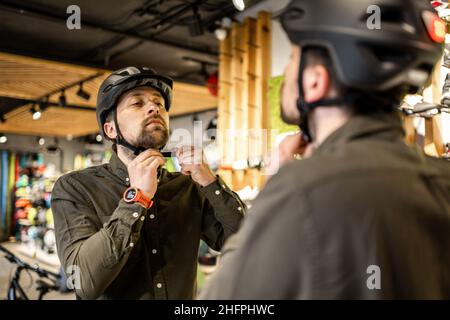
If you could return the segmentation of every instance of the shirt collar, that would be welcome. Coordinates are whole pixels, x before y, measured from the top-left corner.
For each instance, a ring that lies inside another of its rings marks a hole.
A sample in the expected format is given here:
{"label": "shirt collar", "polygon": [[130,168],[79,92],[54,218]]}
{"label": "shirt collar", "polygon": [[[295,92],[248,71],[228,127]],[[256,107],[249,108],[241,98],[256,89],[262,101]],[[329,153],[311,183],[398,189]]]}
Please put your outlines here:
{"label": "shirt collar", "polygon": [[121,161],[116,152],[112,152],[112,155],[110,161],[110,166],[112,173],[113,173],[120,178],[120,180],[124,182],[124,183],[128,183],[129,181],[128,173],[127,168],[123,162]]}
{"label": "shirt collar", "polygon": [[404,133],[399,113],[395,112],[391,113],[378,113],[367,115],[362,115],[352,116],[348,121],[348,122],[328,136],[322,144],[317,148],[316,152],[321,153],[326,152],[354,140],[366,138],[386,140],[390,141],[403,139]]}
{"label": "shirt collar", "polygon": [[[124,184],[129,184],[129,180],[128,171],[126,165],[121,161],[116,152],[114,148],[112,154],[110,161],[110,168],[111,172],[117,176],[120,180],[124,182]],[[166,170],[160,167],[158,170],[158,180],[161,180],[162,183],[166,176]]]}

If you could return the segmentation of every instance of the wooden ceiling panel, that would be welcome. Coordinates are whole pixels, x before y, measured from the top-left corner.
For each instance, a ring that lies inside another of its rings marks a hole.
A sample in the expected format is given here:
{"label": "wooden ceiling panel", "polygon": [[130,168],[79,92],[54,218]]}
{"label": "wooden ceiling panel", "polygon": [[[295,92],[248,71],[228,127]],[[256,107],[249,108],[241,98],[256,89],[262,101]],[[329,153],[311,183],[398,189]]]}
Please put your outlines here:
{"label": "wooden ceiling panel", "polygon": [[4,123],[0,123],[0,131],[7,133],[16,133],[28,135],[56,136],[63,137],[70,135],[74,137],[81,136],[93,133],[98,132],[97,124],[94,112],[81,110],[67,109],[56,107],[50,107],[43,113],[41,118],[37,120],[33,120],[31,114],[27,108],[22,108],[23,112],[17,114],[16,116],[9,119]]}
{"label": "wooden ceiling panel", "polygon": [[178,82],[175,81],[173,91],[173,105],[170,111],[170,115],[173,116],[196,112],[213,108],[217,107],[218,102],[217,98],[211,95],[208,90],[205,86],[201,86]]}
{"label": "wooden ceiling panel", "polygon": [[[76,136],[98,132],[94,110],[96,103],[98,89],[103,80],[109,75],[110,71],[67,64],[4,53],[0,53],[0,96],[15,98],[35,100],[49,95],[50,102],[58,103],[61,89],[95,75],[99,76],[83,84],[83,90],[90,94],[90,98],[86,101],[76,94],[79,89],[78,85],[65,91],[67,103],[71,105],[92,107],[93,111],[79,110],[55,107],[49,108],[44,111],[41,119],[33,121],[29,111],[31,105],[24,106],[9,112],[5,115],[6,123],[0,124],[0,132],[8,132],[22,134],[63,136],[71,135]],[[171,116],[180,115],[210,109],[217,106],[217,98],[212,96],[204,86],[175,82],[173,104],[170,112]],[[57,92],[50,96],[50,92]]]}

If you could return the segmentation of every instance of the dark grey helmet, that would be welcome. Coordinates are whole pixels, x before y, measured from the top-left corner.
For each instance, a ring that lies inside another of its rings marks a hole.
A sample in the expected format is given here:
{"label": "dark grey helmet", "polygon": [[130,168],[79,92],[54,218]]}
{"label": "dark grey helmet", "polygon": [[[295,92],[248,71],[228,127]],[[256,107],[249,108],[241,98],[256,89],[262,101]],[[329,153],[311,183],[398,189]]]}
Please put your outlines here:
{"label": "dark grey helmet", "polygon": [[[430,37],[434,21],[430,20],[434,17],[439,19],[429,1],[423,0],[342,0],[337,1],[321,0],[292,0],[281,16],[282,25],[292,43],[298,44],[303,48],[310,46],[321,47],[329,52],[340,83],[347,87],[376,91],[385,91],[397,86],[406,86],[415,91],[424,84],[441,54],[443,44]],[[380,29],[372,28],[372,24],[369,19],[378,7],[380,11]]]}
{"label": "dark grey helmet", "polygon": [[[353,92],[339,99],[324,99],[309,104],[304,100],[303,87],[299,79],[299,99],[297,104],[301,115],[300,126],[306,139],[311,140],[307,123],[307,116],[312,109],[319,106],[353,104],[361,93],[371,98],[378,105],[380,93],[396,92],[389,104],[393,106],[397,105],[402,95],[409,92],[415,92],[425,84],[442,53],[445,36],[445,25],[440,20],[429,1],[423,0],[342,0],[335,1],[324,0],[292,0],[280,15],[282,25],[292,43],[297,44],[304,50],[310,47],[322,48],[328,52],[332,61],[335,76],[340,85]],[[300,76],[304,68],[304,61],[300,57]],[[371,18],[379,18],[379,25],[372,24]]]}
{"label": "dark grey helmet", "polygon": [[[170,77],[163,76],[148,67],[139,67],[132,66],[121,69],[115,71],[105,79],[99,89],[97,100],[96,112],[97,120],[101,133],[107,138],[104,132],[103,127],[109,112],[115,111],[119,97],[125,92],[137,87],[144,86],[152,87],[160,92],[165,101],[165,107],[168,112],[172,103],[172,93],[173,81]],[[124,139],[118,127],[116,113],[114,112],[114,119],[118,133],[117,138],[115,142],[128,148],[133,151],[135,156],[144,150],[139,146],[133,146]]]}
{"label": "dark grey helmet", "polygon": [[149,86],[158,90],[164,98],[166,111],[169,111],[172,103],[172,94],[173,80],[167,77],[158,74],[152,69],[145,67],[137,67],[132,66],[117,70],[110,74],[103,82],[98,91],[96,111],[97,119],[101,131],[104,135],[103,127],[107,114],[115,107],[120,96],[127,91],[140,86]]}

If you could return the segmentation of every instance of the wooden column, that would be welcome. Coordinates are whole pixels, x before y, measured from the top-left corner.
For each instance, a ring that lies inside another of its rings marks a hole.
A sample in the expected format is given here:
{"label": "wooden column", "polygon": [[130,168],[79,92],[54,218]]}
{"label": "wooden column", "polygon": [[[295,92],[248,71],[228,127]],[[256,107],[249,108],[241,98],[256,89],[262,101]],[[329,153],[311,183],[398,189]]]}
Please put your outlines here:
{"label": "wooden column", "polygon": [[[425,133],[424,150],[426,154],[437,157],[442,155],[444,152],[444,145],[441,132],[441,118],[440,114],[430,118],[425,118]],[[441,68],[442,60],[440,59],[436,65],[433,71],[431,82],[430,86],[424,90],[424,101],[436,103],[440,103],[442,92],[442,87],[440,79]]]}
{"label": "wooden column", "polygon": [[229,137],[226,132],[230,127],[230,95],[232,82],[231,75],[231,61],[232,57],[231,46],[231,35],[228,33],[227,37],[220,42],[219,70],[218,81],[219,86],[218,97],[218,117],[217,136],[219,145],[221,166],[222,168],[218,172],[227,184],[231,186],[232,184],[231,169],[232,161],[229,146],[230,148]]}
{"label": "wooden column", "polygon": [[237,191],[247,185],[261,186],[259,171],[255,169],[251,170],[247,168],[248,161],[254,163],[262,160],[270,145],[270,137],[261,131],[269,128],[269,112],[267,94],[270,75],[271,53],[271,23],[270,14],[266,12],[260,12],[257,19],[247,17],[242,24],[234,22],[226,38],[220,42],[219,91],[219,108],[218,134],[221,153],[221,169],[219,173],[228,180],[231,166],[235,168],[232,172],[231,185]]}

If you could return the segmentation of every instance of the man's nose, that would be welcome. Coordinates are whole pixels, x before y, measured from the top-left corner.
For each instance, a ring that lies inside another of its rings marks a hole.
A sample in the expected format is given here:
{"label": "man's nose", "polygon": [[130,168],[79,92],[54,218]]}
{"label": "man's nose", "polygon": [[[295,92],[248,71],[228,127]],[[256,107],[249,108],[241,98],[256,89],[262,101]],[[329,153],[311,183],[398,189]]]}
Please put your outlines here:
{"label": "man's nose", "polygon": [[160,112],[160,110],[157,104],[152,102],[149,102],[148,105],[147,113],[150,114],[154,114],[152,113],[159,114]]}

